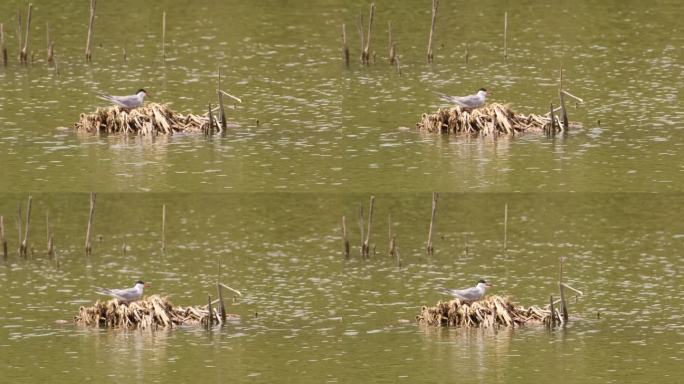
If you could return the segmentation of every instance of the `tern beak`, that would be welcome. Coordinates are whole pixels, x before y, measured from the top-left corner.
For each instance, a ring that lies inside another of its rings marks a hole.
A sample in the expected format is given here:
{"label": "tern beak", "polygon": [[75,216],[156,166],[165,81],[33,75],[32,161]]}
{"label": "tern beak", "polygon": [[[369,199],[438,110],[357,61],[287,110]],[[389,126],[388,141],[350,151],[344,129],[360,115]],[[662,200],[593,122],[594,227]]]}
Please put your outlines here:
{"label": "tern beak", "polygon": [[150,283],[146,283],[148,282],[144,283],[144,287],[146,288],[150,287]]}
{"label": "tern beak", "polygon": [[486,287],[490,288],[494,286],[493,285],[489,283],[486,283]]}

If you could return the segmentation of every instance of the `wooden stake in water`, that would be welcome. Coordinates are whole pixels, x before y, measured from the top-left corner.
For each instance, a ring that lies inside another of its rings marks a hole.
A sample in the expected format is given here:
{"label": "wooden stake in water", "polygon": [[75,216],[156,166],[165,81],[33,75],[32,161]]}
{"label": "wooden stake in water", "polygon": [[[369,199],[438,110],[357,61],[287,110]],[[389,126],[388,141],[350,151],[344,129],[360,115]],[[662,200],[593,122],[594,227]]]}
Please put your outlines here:
{"label": "wooden stake in water", "polygon": [[218,90],[217,95],[218,93],[219,111],[219,121],[222,133],[226,133],[227,124],[223,100],[223,94],[221,88],[221,68],[219,64],[218,69]]}
{"label": "wooden stake in water", "polygon": [[556,323],[555,312],[553,295],[551,295],[550,298],[549,305],[549,309],[551,314],[550,323],[551,327],[555,327]]}
{"label": "wooden stake in water", "polygon": [[46,22],[47,43],[47,61],[49,64],[53,63],[54,55],[54,44],[51,39],[50,27],[49,22]]}
{"label": "wooden stake in water", "polygon": [[435,31],[436,19],[439,0],[432,0],[432,8],[431,27],[428,44],[427,59],[429,63],[432,63],[434,58],[433,53],[433,39]]}
{"label": "wooden stake in water", "polygon": [[5,45],[4,32],[4,24],[0,23],[0,47],[2,59],[3,66],[7,67],[8,61],[8,54],[7,49]]}
{"label": "wooden stake in water", "polygon": [[165,43],[166,23],[166,13],[164,9],[163,11],[162,24],[162,57],[165,61],[166,56],[165,53]]}
{"label": "wooden stake in water", "polygon": [[563,264],[564,258],[562,255],[559,260],[559,282],[558,282],[560,293],[561,300],[560,305],[560,309],[564,324],[567,323],[568,318],[567,303],[565,298],[565,294],[564,290],[565,288],[563,282]]}
{"label": "wooden stake in water", "polygon": [[96,7],[97,0],[90,0],[90,10],[89,23],[85,56],[87,62],[92,62],[92,49],[94,30],[94,23],[95,19]]}
{"label": "wooden stake in water", "polygon": [[26,258],[28,255],[28,244],[30,232],[30,222],[32,202],[32,196],[29,195],[28,199],[26,217],[26,225],[24,237],[21,243],[20,248],[20,255]]}
{"label": "wooden stake in water", "polygon": [[343,253],[345,257],[345,258],[349,258],[350,254],[350,244],[348,238],[347,230],[346,225],[346,216],[342,216],[342,229],[343,249]]}
{"label": "wooden stake in water", "polygon": [[362,15],[358,15],[357,22],[357,30],[359,34],[360,38],[361,56],[361,60],[362,64],[365,64],[364,48],[365,40],[363,25],[363,17]]}
{"label": "wooden stake in water", "polygon": [[391,214],[388,214],[388,241],[389,239],[388,253],[390,257],[395,257],[396,255],[396,235],[392,233],[392,227]]}
{"label": "wooden stake in water", "polygon": [[369,207],[368,226],[365,240],[363,245],[364,255],[367,259],[370,255],[370,241],[372,230],[372,226],[373,210],[374,206],[375,196],[371,196],[370,199]]}
{"label": "wooden stake in water", "polygon": [[85,251],[86,255],[90,255],[92,251],[92,246],[91,242],[92,234],[92,230],[94,215],[96,196],[95,192],[91,192],[90,197],[90,205],[88,223],[85,241]]}
{"label": "wooden stake in water", "polygon": [[466,41],[465,48],[465,54],[464,52],[465,59],[465,63],[468,64],[469,58],[469,53],[468,44]]}
{"label": "wooden stake in water", "polygon": [[364,255],[364,238],[365,240],[364,233],[364,223],[363,208],[362,204],[359,204],[359,212],[358,221],[360,232],[360,236],[361,244],[360,253],[363,258]]}
{"label": "wooden stake in water", "polygon": [[555,136],[556,121],[555,119],[553,102],[550,105],[550,129],[548,133],[553,136]]}
{"label": "wooden stake in water", "polygon": [[8,257],[8,251],[7,242],[5,237],[4,216],[0,216],[0,246],[2,247],[3,253],[3,257],[6,261]]}
{"label": "wooden stake in water", "polygon": [[503,249],[506,250],[507,248],[507,231],[508,211],[508,206],[506,202],[505,206],[504,217],[504,236]]}
{"label": "wooden stake in water", "polygon": [[30,32],[30,28],[32,16],[32,5],[33,4],[29,3],[28,10],[26,25],[26,34],[25,38],[23,42],[23,46],[20,52],[20,61],[24,64],[28,63],[28,44]]}
{"label": "wooden stake in water", "polygon": [[393,40],[392,33],[392,27],[391,20],[388,24],[389,46],[389,61],[391,65],[395,64],[396,52],[396,44]]}
{"label": "wooden stake in water", "polygon": [[433,240],[432,242],[436,215],[437,205],[438,194],[434,191],[432,194],[432,203],[431,218],[429,230],[428,239],[426,250],[428,255],[432,255],[434,253]]}
{"label": "wooden stake in water", "polygon": [[163,204],[162,209],[162,224],[161,243],[161,251],[164,252],[165,250],[165,233],[166,213],[166,204]]}
{"label": "wooden stake in water", "polygon": [[561,63],[560,69],[559,80],[559,99],[561,110],[561,114],[562,128],[567,132],[569,124],[565,102],[565,93],[563,87],[563,68]]}
{"label": "wooden stake in water", "polygon": [[21,50],[22,52],[23,43],[22,38],[23,40],[22,21],[21,14],[19,10],[17,10],[17,29],[18,49],[19,56],[17,57],[21,60]]}
{"label": "wooden stake in water", "polygon": [[225,323],[226,317],[226,311],[225,307],[222,293],[221,276],[221,264],[220,259],[217,259],[217,292],[219,303],[219,312],[222,323]]}
{"label": "wooden stake in water", "polygon": [[210,327],[213,325],[213,313],[211,296],[209,294],[208,296],[208,312],[209,316],[207,322],[207,326]]}
{"label": "wooden stake in water", "polygon": [[346,26],[343,22],[342,27],[342,48],[343,60],[346,68],[348,68],[349,67],[350,55],[348,46],[347,41]]}
{"label": "wooden stake in water", "polygon": [[506,61],[507,57],[507,37],[508,21],[507,12],[505,12],[504,23],[504,47],[503,52],[504,58]]}
{"label": "wooden stake in water", "polygon": [[368,33],[367,33],[365,45],[363,49],[362,58],[362,62],[366,65],[370,64],[370,44],[372,31],[372,27],[374,19],[375,8],[375,4],[371,2],[370,11],[368,29]]}
{"label": "wooden stake in water", "polygon": [[22,245],[22,234],[23,224],[21,203],[20,202],[17,206],[18,210],[17,217],[18,239],[18,243],[19,245],[17,249],[20,257],[22,254],[21,243]]}

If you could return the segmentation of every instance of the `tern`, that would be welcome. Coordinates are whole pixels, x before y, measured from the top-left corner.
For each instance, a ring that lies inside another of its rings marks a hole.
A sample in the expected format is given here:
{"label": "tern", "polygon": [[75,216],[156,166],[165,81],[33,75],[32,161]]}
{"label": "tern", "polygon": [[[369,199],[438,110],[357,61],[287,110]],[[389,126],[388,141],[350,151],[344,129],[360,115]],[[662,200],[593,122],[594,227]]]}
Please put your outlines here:
{"label": "tern", "polygon": [[480,88],[476,94],[465,96],[452,96],[439,93],[436,94],[442,99],[468,109],[475,109],[481,107],[485,105],[486,98],[490,93],[484,88]]}
{"label": "tern", "polygon": [[475,287],[468,288],[464,289],[447,289],[442,292],[452,295],[457,298],[467,301],[476,301],[482,299],[484,296],[487,288],[493,286],[483,279],[480,279]]}
{"label": "tern", "polygon": [[143,105],[144,97],[148,95],[147,91],[141,88],[137,91],[135,95],[121,96],[114,96],[101,93],[98,93],[98,97],[104,100],[110,101],[116,105],[127,109],[131,109],[139,107]]}
{"label": "tern", "polygon": [[132,288],[120,289],[111,289],[96,287],[96,293],[110,296],[119,300],[123,302],[128,302],[138,300],[142,297],[144,288],[149,286],[149,284],[142,281],[138,280]]}

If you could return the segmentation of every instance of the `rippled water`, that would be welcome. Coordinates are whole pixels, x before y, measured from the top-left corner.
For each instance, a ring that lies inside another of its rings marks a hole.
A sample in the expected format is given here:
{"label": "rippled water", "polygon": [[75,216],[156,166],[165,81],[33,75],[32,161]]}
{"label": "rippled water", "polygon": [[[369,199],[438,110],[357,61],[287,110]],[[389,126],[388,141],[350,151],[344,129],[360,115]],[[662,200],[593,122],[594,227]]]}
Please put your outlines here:
{"label": "rippled water", "polygon": [[[365,69],[353,60],[351,69],[345,71],[340,60],[339,29],[346,22],[354,60],[358,53],[355,16],[367,8],[338,1],[301,2],[210,2],[191,8],[170,1],[156,6],[100,4],[96,26],[97,44],[92,65],[82,63],[87,6],[50,1],[35,6],[32,40],[36,61],[24,69],[12,60],[8,68],[0,69],[0,147],[0,160],[6,171],[0,186],[5,191],[41,190],[46,191],[274,191],[424,191],[426,184],[440,191],[681,191],[683,167],[675,161],[684,138],[678,96],[683,84],[681,14],[677,1],[658,1],[625,5],[620,2],[527,3],[502,5],[492,1],[443,6],[439,18],[435,65],[423,62],[430,8],[407,3],[378,4],[373,44],[377,63]],[[422,114],[440,106],[433,91],[462,94],[484,86],[494,91],[493,101],[510,103],[520,111],[542,113],[557,94],[558,68],[564,64],[566,88],[587,102],[569,116],[585,126],[564,138],[549,139],[531,134],[497,141],[421,135],[413,128]],[[143,86],[152,92],[154,101],[170,103],[178,111],[200,113],[212,99],[218,65],[223,66],[223,87],[244,99],[244,103],[229,111],[229,118],[239,125],[225,139],[190,136],[149,139],[79,136],[70,129],[80,114],[103,104],[93,96],[97,90],[123,95]],[[51,21],[61,75],[57,75],[44,64],[45,21]],[[402,65],[401,77],[386,62],[386,22],[391,21]],[[160,57],[161,7],[168,9],[167,62]],[[509,60],[503,62],[501,24],[504,8],[509,11]],[[15,11],[24,4],[11,0],[0,5],[0,19],[13,26]],[[6,27],[11,58],[16,52],[13,27]],[[466,43],[469,50],[469,64],[463,63]],[[124,64],[122,49],[126,48],[128,59]]]}
{"label": "rippled water", "polygon": [[[23,261],[13,251],[0,273],[4,294],[0,300],[0,328],[5,364],[2,377],[67,381],[75,376],[176,382],[193,377],[208,379],[279,381],[288,376],[300,382],[430,380],[466,373],[474,381],[543,380],[550,375],[572,374],[563,381],[651,382],[654,377],[674,379],[680,375],[683,355],[682,304],[684,228],[677,212],[659,209],[681,202],[681,195],[536,194],[504,195],[441,194],[439,202],[435,256],[424,255],[430,207],[430,193],[377,195],[373,241],[377,253],[367,262],[358,258],[358,234],[351,230],[352,259],[344,260],[338,226],[342,214],[352,217],[368,195],[308,194],[101,194],[97,200],[94,253],[90,258],[83,255],[83,235],[87,217],[87,194],[34,195],[33,259]],[[223,280],[246,293],[228,308],[241,319],[213,332],[191,328],[157,332],[94,330],[69,324],[78,307],[96,300],[93,285],[118,286],[141,276],[153,283],[147,292],[167,295],[179,305],[201,304],[213,291],[217,258],[224,263]],[[435,289],[464,284],[484,276],[495,284],[492,293],[509,295],[521,305],[542,304],[555,292],[559,256],[566,256],[565,281],[586,293],[584,297],[571,300],[570,311],[574,319],[567,328],[550,331],[537,327],[495,331],[422,328],[413,323],[421,307],[443,298]],[[49,209],[56,236],[58,261],[46,259],[43,211]],[[400,261],[386,257],[388,213],[398,240]],[[160,204],[168,206],[167,253],[160,252]],[[508,250],[503,252],[503,204],[509,204]],[[13,211],[22,195],[2,195],[2,212]],[[9,230],[11,250],[16,241]]]}

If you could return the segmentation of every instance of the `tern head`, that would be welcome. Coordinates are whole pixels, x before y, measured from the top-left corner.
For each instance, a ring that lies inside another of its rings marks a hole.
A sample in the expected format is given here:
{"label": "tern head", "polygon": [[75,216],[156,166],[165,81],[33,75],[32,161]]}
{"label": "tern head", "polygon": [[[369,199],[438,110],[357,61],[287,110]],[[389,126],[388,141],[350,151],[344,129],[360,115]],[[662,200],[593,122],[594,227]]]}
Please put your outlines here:
{"label": "tern head", "polygon": [[136,95],[140,95],[138,94],[143,93],[144,96],[148,96],[149,95],[147,91],[146,90],[141,88],[142,89],[139,89],[136,93]]}
{"label": "tern head", "polygon": [[491,287],[493,286],[485,280],[484,279],[480,279],[478,282],[478,287],[481,284],[485,285],[483,286],[488,288]]}
{"label": "tern head", "polygon": [[478,94],[484,93],[484,96],[488,96],[490,94],[485,88],[481,88],[478,90]]}
{"label": "tern head", "polygon": [[137,280],[139,281],[136,281],[135,285],[137,286],[138,285],[143,285],[143,287],[149,287],[149,283],[146,283],[141,280]]}

